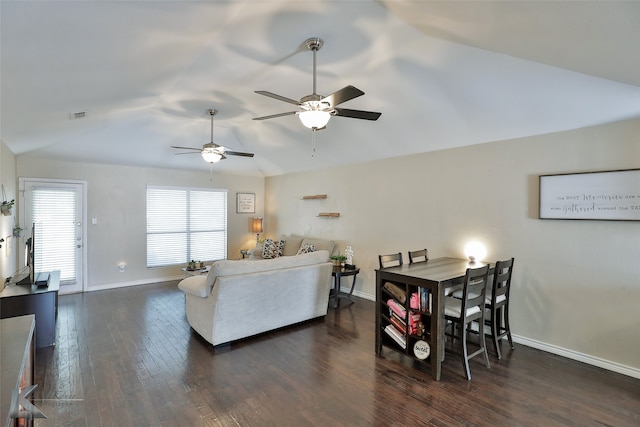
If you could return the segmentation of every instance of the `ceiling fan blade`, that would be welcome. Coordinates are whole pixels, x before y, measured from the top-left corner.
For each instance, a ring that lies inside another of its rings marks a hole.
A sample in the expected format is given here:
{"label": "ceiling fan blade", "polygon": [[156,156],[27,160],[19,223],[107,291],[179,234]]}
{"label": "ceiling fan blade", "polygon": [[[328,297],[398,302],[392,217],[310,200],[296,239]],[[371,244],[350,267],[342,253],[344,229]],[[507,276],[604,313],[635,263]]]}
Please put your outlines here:
{"label": "ceiling fan blade", "polygon": [[226,155],[231,155],[249,157],[254,157],[254,153],[247,153],[243,152],[229,151],[225,150],[224,153]]}
{"label": "ceiling fan blade", "polygon": [[289,103],[296,105],[300,105],[300,102],[286,97],[275,94],[271,92],[265,91],[255,91],[255,93],[263,95],[272,98]]}
{"label": "ceiling fan blade", "polygon": [[335,115],[344,117],[362,119],[376,121],[381,115],[381,113],[375,112],[356,110],[339,108],[335,108]]}
{"label": "ceiling fan blade", "polygon": [[199,152],[202,151],[202,148],[185,147],[177,146],[171,146],[171,148],[180,149],[191,150],[195,150]]}
{"label": "ceiling fan blade", "polygon": [[350,100],[360,96],[364,95],[364,92],[358,89],[353,86],[349,85],[337,91],[321,100],[321,102],[327,102],[333,107]]}
{"label": "ceiling fan blade", "polygon": [[281,113],[272,115],[253,118],[253,120],[263,120],[280,117],[284,116],[293,115],[297,113],[295,112],[287,112],[285,113]]}

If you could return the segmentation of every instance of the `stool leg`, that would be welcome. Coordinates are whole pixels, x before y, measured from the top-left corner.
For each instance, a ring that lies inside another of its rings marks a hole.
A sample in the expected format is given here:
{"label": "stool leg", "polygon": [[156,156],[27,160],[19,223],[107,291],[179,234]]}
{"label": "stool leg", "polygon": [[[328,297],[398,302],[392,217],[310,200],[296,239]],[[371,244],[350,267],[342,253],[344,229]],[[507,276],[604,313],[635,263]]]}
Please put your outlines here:
{"label": "stool leg", "polygon": [[471,380],[471,376],[470,372],[468,355],[467,344],[467,325],[461,325],[461,330],[462,336],[460,337],[462,344],[462,350],[463,364],[466,374],[467,380]]}
{"label": "stool leg", "polygon": [[500,332],[499,323],[501,318],[502,310],[500,309],[495,309],[491,308],[491,316],[492,316],[490,324],[491,330],[491,335],[495,351],[498,359],[501,359],[501,353],[498,340],[499,340],[499,336]]}
{"label": "stool leg", "polygon": [[515,349],[514,348],[513,342],[510,330],[509,319],[508,300],[507,303],[503,308],[504,310],[504,316],[505,328],[511,349]]}

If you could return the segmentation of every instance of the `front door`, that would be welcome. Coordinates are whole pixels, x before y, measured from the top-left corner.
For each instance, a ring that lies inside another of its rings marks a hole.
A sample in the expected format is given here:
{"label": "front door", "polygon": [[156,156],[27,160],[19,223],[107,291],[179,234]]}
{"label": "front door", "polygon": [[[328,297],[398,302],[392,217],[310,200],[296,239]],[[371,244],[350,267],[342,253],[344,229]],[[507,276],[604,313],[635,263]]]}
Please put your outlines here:
{"label": "front door", "polygon": [[85,288],[84,260],[87,258],[84,241],[86,236],[85,223],[84,201],[87,183],[78,181],[68,181],[20,178],[20,187],[22,191],[24,209],[21,208],[22,227],[26,229],[26,237],[30,236],[33,230],[34,234],[35,256],[34,263],[36,272],[45,271],[60,270],[60,293],[82,292]]}

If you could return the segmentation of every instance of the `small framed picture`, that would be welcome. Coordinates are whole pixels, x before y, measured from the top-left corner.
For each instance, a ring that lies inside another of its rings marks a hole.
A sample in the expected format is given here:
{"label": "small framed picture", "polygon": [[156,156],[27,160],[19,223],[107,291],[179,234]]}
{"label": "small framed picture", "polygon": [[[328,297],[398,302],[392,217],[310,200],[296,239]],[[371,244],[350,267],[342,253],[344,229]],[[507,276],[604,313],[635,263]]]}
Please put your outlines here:
{"label": "small framed picture", "polygon": [[255,213],[255,193],[237,193],[236,208],[236,213]]}

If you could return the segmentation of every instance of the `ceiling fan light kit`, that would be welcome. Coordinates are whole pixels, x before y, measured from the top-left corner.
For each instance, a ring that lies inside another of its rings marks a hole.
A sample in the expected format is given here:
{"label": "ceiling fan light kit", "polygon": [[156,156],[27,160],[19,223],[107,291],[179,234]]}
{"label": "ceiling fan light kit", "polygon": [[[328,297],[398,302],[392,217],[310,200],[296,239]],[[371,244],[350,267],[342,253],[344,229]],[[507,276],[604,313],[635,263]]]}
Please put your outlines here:
{"label": "ceiling fan light kit", "polygon": [[313,129],[320,129],[326,126],[331,116],[329,112],[318,110],[309,110],[298,113],[299,118],[303,125],[308,128]]}
{"label": "ceiling fan light kit", "polygon": [[201,155],[204,160],[210,163],[216,163],[221,160],[223,156],[219,153],[214,151],[215,150],[208,148],[206,148],[202,150]]}

